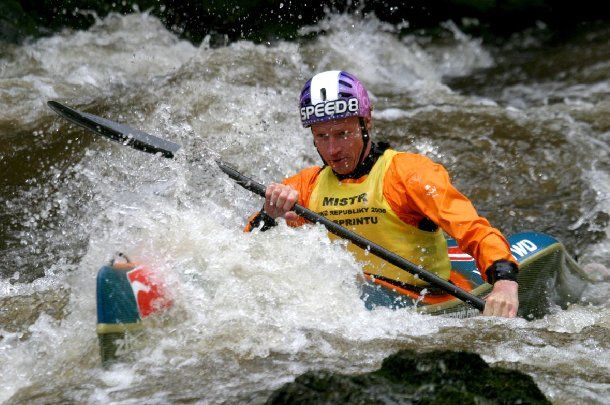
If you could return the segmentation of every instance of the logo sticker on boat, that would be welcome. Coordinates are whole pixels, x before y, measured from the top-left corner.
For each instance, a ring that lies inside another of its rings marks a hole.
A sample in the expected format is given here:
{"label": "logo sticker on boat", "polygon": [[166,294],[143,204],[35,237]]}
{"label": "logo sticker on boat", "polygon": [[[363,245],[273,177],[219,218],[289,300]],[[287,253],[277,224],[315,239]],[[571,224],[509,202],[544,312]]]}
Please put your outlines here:
{"label": "logo sticker on boat", "polygon": [[510,249],[515,255],[519,256],[520,259],[529,254],[536,251],[539,247],[534,243],[527,239],[523,239],[512,245],[511,245]]}
{"label": "logo sticker on boat", "polygon": [[474,258],[468,254],[464,252],[458,247],[449,247],[448,250],[449,259],[452,261],[462,261],[467,262],[474,261]]}
{"label": "logo sticker on boat", "polygon": [[154,272],[144,266],[138,266],[127,273],[137,304],[140,317],[144,318],[162,309],[170,307],[173,303],[165,296],[165,292],[160,282]]}

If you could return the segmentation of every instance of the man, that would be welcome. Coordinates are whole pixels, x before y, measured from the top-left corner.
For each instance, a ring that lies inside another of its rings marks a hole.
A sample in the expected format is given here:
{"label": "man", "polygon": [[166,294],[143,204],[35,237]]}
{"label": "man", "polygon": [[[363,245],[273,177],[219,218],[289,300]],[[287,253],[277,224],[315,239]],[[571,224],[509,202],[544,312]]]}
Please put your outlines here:
{"label": "man", "polygon": [[[325,216],[445,279],[449,278],[450,268],[446,241],[440,228],[456,239],[461,249],[474,257],[484,279],[494,286],[486,301],[484,315],[508,317],[515,317],[518,309],[518,286],[516,280],[518,267],[511,254],[506,239],[483,218],[478,215],[471,202],[452,186],[445,168],[420,155],[390,150],[387,144],[372,142],[370,134],[372,129],[371,106],[367,91],[356,77],[344,71],[327,71],[316,75],[304,85],[300,98],[301,121],[304,127],[311,127],[314,144],[324,163],[323,167],[309,167],[279,184],[273,183],[267,187],[264,208],[250,220],[247,230],[257,227],[265,230],[276,224],[275,219],[283,216],[292,227],[305,223],[292,209],[296,202]],[[427,287],[425,282],[372,255],[367,255],[360,249],[350,244],[353,253],[365,262],[364,273],[392,283],[421,289]]]}

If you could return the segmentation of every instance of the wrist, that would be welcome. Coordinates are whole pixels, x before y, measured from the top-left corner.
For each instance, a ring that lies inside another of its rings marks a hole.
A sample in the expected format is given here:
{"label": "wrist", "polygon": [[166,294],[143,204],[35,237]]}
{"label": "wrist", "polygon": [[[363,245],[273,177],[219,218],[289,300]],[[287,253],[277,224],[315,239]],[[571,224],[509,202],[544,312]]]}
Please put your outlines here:
{"label": "wrist", "polygon": [[487,282],[493,285],[497,281],[502,280],[506,280],[510,281],[517,282],[517,278],[519,270],[517,264],[513,262],[506,260],[502,259],[494,262],[492,264],[485,272],[487,278]]}
{"label": "wrist", "polygon": [[275,219],[269,215],[263,209],[252,219],[251,224],[252,229],[256,228],[260,228],[261,231],[265,231],[277,225],[277,223]]}

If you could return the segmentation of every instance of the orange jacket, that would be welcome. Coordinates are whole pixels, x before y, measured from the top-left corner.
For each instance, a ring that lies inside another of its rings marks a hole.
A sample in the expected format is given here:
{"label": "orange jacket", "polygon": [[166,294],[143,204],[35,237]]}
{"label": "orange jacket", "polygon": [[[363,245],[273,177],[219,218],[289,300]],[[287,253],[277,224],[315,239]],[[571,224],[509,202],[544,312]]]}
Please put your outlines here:
{"label": "orange jacket", "polygon": [[[494,261],[502,259],[514,262],[508,243],[500,231],[492,227],[486,219],[478,215],[472,203],[451,184],[448,173],[442,165],[433,162],[425,156],[409,153],[399,153],[394,158],[384,178],[383,194],[394,211],[404,222],[417,227],[421,221],[427,217],[457,241],[460,248],[474,257],[483,278],[486,279],[485,271]],[[307,208],[320,168],[315,166],[303,170],[296,175],[283,180],[283,184],[289,185],[299,192],[299,204]],[[300,218],[288,224],[292,226],[300,226],[308,221]],[[362,182],[366,175],[358,179],[347,179],[343,182]]]}

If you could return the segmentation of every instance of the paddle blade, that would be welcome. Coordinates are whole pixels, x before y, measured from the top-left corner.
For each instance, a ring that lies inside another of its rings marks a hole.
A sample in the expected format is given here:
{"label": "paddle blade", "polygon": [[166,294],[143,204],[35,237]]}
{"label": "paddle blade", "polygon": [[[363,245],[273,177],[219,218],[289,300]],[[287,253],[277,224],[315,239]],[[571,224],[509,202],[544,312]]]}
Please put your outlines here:
{"label": "paddle blade", "polygon": [[175,154],[181,147],[179,144],[154,136],[142,131],[87,113],[75,110],[55,101],[48,101],[46,104],[58,114],[68,120],[99,135],[111,140],[141,151],[154,154],[160,154],[167,158],[173,158]]}

